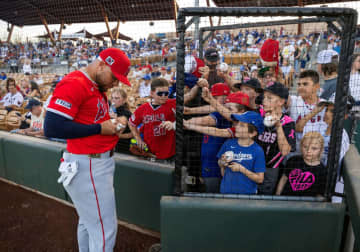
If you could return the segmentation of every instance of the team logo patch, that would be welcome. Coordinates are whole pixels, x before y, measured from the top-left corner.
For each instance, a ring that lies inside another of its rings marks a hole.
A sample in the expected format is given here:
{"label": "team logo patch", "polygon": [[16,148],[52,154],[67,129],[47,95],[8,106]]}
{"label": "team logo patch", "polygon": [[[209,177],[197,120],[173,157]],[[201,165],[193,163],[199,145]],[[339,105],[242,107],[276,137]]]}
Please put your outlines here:
{"label": "team logo patch", "polygon": [[97,104],[98,109],[97,114],[94,121],[95,123],[102,119],[103,118],[104,118],[107,112],[107,109],[105,104],[99,99],[98,100],[98,106]]}
{"label": "team logo patch", "polygon": [[72,104],[66,101],[59,99],[58,98],[55,102],[55,104],[59,105],[68,109],[71,109],[72,105]]}
{"label": "team logo patch", "polygon": [[108,56],[105,60],[110,66],[116,61],[110,56]]}

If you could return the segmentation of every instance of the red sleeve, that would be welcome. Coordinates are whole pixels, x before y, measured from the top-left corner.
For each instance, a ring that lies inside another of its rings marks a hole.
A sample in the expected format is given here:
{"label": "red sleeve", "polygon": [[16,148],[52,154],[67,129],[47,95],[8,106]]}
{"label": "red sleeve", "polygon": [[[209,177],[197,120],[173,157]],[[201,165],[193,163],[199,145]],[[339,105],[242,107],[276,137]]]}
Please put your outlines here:
{"label": "red sleeve", "polygon": [[73,120],[78,112],[80,106],[83,100],[86,95],[86,91],[84,87],[80,83],[76,82],[72,79],[67,79],[69,80],[64,80],[58,84],[55,90],[47,108],[48,111],[55,113],[71,120]]}
{"label": "red sleeve", "polygon": [[143,105],[141,106],[137,109],[135,111],[130,118],[129,122],[132,126],[136,127],[140,124],[142,123],[143,119],[143,117],[144,105],[147,105],[145,104]]}

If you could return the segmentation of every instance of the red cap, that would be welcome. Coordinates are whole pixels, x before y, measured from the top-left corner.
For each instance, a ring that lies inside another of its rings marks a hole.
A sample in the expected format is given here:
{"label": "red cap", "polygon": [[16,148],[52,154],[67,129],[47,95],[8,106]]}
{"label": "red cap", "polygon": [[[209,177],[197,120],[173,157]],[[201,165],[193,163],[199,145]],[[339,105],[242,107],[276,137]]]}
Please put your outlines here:
{"label": "red cap", "polygon": [[162,68],[161,66],[161,70],[165,70],[167,69],[163,66]]}
{"label": "red cap", "polygon": [[104,50],[99,54],[100,61],[101,59],[104,63],[110,67],[112,72],[117,79],[123,83],[129,86],[132,86],[127,78],[128,72],[129,74],[131,64],[130,61],[124,52],[119,49],[115,48],[109,48]]}
{"label": "red cap", "polygon": [[232,93],[226,98],[225,103],[235,103],[247,106],[248,108],[249,106],[249,96],[246,94],[242,92],[238,91],[239,92]]}
{"label": "red cap", "polygon": [[223,95],[228,96],[230,93],[230,89],[227,84],[221,83],[218,83],[214,84],[211,88],[211,92],[212,96],[221,96]]}

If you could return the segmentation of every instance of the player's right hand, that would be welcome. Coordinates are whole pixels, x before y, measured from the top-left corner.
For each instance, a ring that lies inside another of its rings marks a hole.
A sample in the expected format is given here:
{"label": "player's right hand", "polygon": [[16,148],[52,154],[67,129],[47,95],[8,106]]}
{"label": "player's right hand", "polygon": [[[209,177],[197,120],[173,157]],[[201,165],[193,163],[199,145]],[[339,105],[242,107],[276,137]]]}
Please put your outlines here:
{"label": "player's right hand", "polygon": [[101,135],[114,135],[116,132],[116,125],[111,122],[111,120],[108,120],[101,123]]}

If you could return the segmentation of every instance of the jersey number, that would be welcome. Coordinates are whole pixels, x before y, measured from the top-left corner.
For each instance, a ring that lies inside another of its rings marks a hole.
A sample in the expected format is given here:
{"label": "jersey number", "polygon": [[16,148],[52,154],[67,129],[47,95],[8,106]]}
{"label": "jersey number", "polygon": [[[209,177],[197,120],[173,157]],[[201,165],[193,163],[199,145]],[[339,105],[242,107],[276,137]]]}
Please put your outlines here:
{"label": "jersey number", "polygon": [[165,136],[166,134],[166,129],[164,128],[162,128],[158,126],[154,126],[154,136]]}

